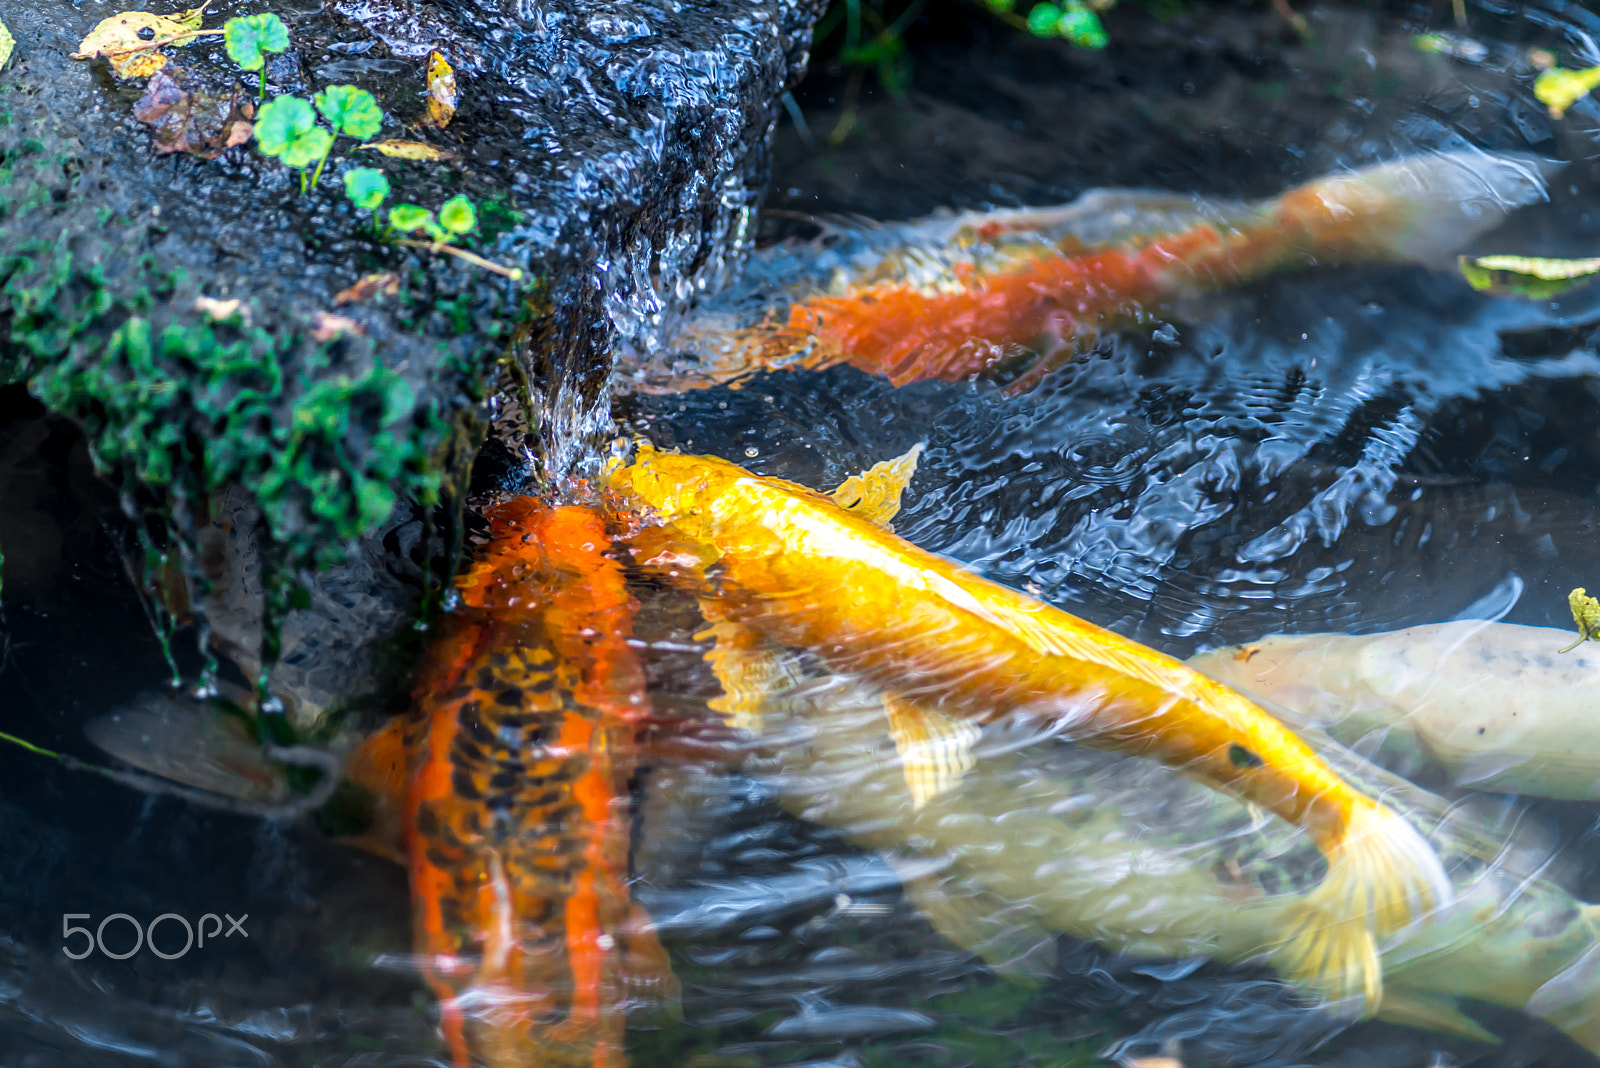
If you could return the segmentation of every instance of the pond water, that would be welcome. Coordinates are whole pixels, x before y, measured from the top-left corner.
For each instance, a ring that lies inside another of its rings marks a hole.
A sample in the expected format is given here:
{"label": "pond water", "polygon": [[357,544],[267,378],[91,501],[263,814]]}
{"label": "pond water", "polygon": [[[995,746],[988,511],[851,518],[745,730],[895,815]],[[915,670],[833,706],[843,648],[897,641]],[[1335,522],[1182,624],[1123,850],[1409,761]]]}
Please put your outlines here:
{"label": "pond water", "polygon": [[[1280,633],[1372,633],[1465,617],[1568,628],[1567,591],[1600,578],[1600,286],[1537,303],[1477,294],[1445,264],[1344,266],[1283,273],[1182,301],[1152,329],[1114,333],[1019,396],[993,376],[899,386],[849,367],[761,373],[730,386],[675,393],[617,393],[619,430],[827,491],[854,472],[926,444],[893,529],[907,540],[1173,656]],[[1600,998],[1583,946],[1506,999],[1472,995],[1455,1008],[1499,1042],[1384,1020],[1356,1023],[1321,1010],[1262,965],[1132,950],[1016,908],[1049,900],[1049,888],[1007,898],[983,868],[1004,866],[983,840],[937,848],[867,807],[851,809],[849,792],[883,770],[880,736],[840,732],[783,736],[740,765],[725,734],[684,729],[693,744],[642,756],[632,787],[632,894],[656,922],[683,992],[678,1016],[644,1006],[630,1018],[628,1061],[636,1066],[1084,1065],[1167,1056],[1187,1065],[1590,1065],[1600,1038],[1560,1012],[1524,1013]],[[813,74],[777,135],[774,182],[753,275],[778,281],[820,223],[911,220],[931,212],[1061,204],[1092,188],[1145,188],[1215,199],[1265,197],[1321,175],[1424,152],[1475,148],[1564,160],[1544,202],[1517,211],[1468,251],[1589,257],[1600,244],[1600,105],[1586,99],[1556,121],[1532,98],[1535,46],[1576,65],[1597,62],[1595,15],[1554,0],[1530,5],[1469,5],[1463,29],[1445,5],[1303,6],[1316,40],[1303,42],[1270,6],[1208,9],[1163,22],[1131,8],[1110,21],[1114,47],[1096,55],[1014,33],[975,7],[939,6],[910,30],[913,86],[894,98],[842,71]],[[405,871],[300,824],[254,820],[139,791],[0,745],[0,1065],[427,1065],[448,1063],[435,1004],[414,969]],[[169,672],[125,571],[115,497],[96,483],[82,441],[15,390],[0,393],[0,543],[6,555],[0,726],[38,744],[103,763],[82,729],[96,715],[165,684]],[[1032,828],[1009,840],[1018,857],[1071,826],[1085,849],[1101,841],[1167,841],[1176,863],[1205,870],[1257,848],[1282,870],[1317,874],[1300,841],[1227,824],[1188,783],[1042,741],[1027,748],[993,731],[974,781],[918,819]],[[1600,893],[1595,804],[1452,792],[1500,850],[1461,863],[1539,875],[1545,888],[1508,911],[1513,925],[1448,948],[1465,971],[1529,957]],[[705,725],[717,690],[691,600],[637,580],[636,646],[661,722]],[[243,931],[176,957],[68,958],[65,927],[116,915],[242,918]],[[928,885],[985,903],[984,939],[946,940]],[[1419,51],[1412,36],[1432,27],[1458,34],[1457,56]],[[485,502],[519,477],[503,457],[480,472]],[[1000,970],[969,950],[986,939],[1023,966]],[[1099,807],[1090,823],[1061,821],[1087,799]],[[847,113],[853,126],[839,146],[825,143]],[[190,673],[198,659],[181,640],[174,653]],[[1152,915],[1180,905],[1152,891]]]}

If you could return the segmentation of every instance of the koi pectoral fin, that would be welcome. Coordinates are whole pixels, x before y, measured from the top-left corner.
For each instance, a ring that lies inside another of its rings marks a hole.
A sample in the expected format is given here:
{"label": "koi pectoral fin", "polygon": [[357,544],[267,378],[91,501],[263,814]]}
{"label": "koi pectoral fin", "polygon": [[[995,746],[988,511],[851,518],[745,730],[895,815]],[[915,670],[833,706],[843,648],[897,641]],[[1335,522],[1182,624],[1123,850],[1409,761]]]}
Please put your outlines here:
{"label": "koi pectoral fin", "polygon": [[647,999],[666,1011],[672,1019],[681,1019],[681,987],[673,972],[670,957],[658,938],[649,915],[639,906],[633,904],[619,934],[621,953],[621,976],[630,996]]}
{"label": "koi pectoral fin", "polygon": [[702,600],[701,611],[712,626],[697,635],[697,639],[714,638],[714,644],[704,657],[724,690],[722,695],[707,702],[710,708],[723,716],[728,726],[738,730],[757,732],[763,730],[771,714],[779,709],[779,703],[802,681],[799,667],[793,656],[754,629],[723,617],[714,603]]}
{"label": "koi pectoral fin", "polygon": [[897,748],[906,782],[915,808],[920,809],[930,800],[954,786],[975,762],[973,750],[982,730],[974,723],[957,719],[893,694],[885,693],[882,699],[890,733]]}
{"label": "koi pectoral fin", "polygon": [[876,464],[863,473],[849,477],[829,495],[835,503],[891,531],[890,523],[901,507],[903,493],[914,474],[925,443],[919,443],[902,456]]}
{"label": "koi pectoral fin", "polygon": [[1461,1012],[1456,999],[1447,996],[1408,991],[1398,992],[1392,990],[1386,994],[1378,1014],[1380,1018],[1389,1022],[1412,1026],[1431,1031],[1454,1035],[1489,1044],[1498,1044],[1502,1039]]}

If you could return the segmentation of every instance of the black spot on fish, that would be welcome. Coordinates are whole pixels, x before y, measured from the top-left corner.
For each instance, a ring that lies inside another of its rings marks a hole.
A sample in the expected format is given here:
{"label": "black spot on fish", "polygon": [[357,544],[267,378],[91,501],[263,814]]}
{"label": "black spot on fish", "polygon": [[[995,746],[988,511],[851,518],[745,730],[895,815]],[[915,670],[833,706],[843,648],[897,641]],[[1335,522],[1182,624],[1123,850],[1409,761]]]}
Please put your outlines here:
{"label": "black spot on fish", "polygon": [[472,802],[480,802],[484,800],[483,794],[479,789],[471,774],[465,768],[456,768],[452,775],[452,785],[455,795],[462,800]]}
{"label": "black spot on fish", "polygon": [[521,702],[521,690],[516,688],[508,688],[501,691],[496,697],[496,703],[503,706],[518,707]]}
{"label": "black spot on fish", "polygon": [[1262,766],[1264,762],[1258,755],[1238,744],[1232,744],[1229,748],[1229,760],[1235,767],[1244,768],[1252,768]]}
{"label": "black spot on fish", "polygon": [[1480,726],[1477,730],[1478,735],[1484,735],[1486,728]]}

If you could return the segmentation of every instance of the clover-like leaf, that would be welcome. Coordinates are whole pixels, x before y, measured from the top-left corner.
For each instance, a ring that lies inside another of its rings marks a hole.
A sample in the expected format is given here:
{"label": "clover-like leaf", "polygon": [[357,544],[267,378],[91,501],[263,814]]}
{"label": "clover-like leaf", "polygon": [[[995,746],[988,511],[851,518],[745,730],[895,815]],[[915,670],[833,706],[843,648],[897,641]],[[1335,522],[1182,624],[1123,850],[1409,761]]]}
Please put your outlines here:
{"label": "clover-like leaf", "polygon": [[315,113],[308,102],[300,98],[290,96],[277,98],[264,104],[258,113],[255,132],[259,146],[265,154],[279,158],[289,167],[302,168],[325,156],[332,142],[332,134],[316,125]]}
{"label": "clover-like leaf", "polygon": [[1534,82],[1534,92],[1537,99],[1546,106],[1552,118],[1558,119],[1564,116],[1565,112],[1598,86],[1600,86],[1600,66],[1579,70],[1555,68],[1542,72]]}
{"label": "clover-like leaf", "polygon": [[1040,37],[1054,36],[1062,14],[1061,10],[1057,5],[1047,1],[1036,5],[1029,11],[1026,21],[1029,32]]}
{"label": "clover-like leaf", "polygon": [[390,193],[391,187],[383,172],[374,168],[358,167],[344,172],[343,179],[347,197],[359,208],[374,213]]}
{"label": "clover-like leaf", "polygon": [[383,112],[370,92],[351,85],[333,85],[319,93],[313,98],[317,108],[338,133],[363,140],[376,136],[381,126]]}
{"label": "clover-like leaf", "polygon": [[408,204],[394,206],[389,213],[389,224],[396,229],[407,232],[425,229],[431,224],[436,225],[433,213],[419,206]]}
{"label": "clover-like leaf", "polygon": [[471,200],[464,195],[457,195],[446,201],[439,211],[438,222],[446,230],[457,235],[467,234],[475,228],[477,223],[475,210]]}
{"label": "clover-like leaf", "polygon": [[279,53],[287,51],[289,44],[287,28],[278,15],[266,13],[229,19],[224,25],[224,38],[226,49],[231,59],[245,71],[261,71],[265,64],[265,52]]}

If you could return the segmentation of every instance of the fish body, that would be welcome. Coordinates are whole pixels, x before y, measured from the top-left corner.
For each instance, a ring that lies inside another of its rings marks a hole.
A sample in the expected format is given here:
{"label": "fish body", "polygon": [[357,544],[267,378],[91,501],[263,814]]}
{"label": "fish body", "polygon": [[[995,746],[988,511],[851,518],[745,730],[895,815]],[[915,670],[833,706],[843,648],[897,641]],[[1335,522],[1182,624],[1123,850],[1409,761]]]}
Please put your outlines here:
{"label": "fish body", "polygon": [[1096,191],[1062,207],[948,216],[868,231],[833,233],[817,246],[779,249],[752,265],[752,281],[707,308],[664,348],[674,355],[624,371],[630,388],[665,392],[731,381],[759,370],[814,369],[845,363],[899,385],[930,379],[958,380],[1020,357],[1032,364],[1007,390],[1019,393],[1086,348],[1104,331],[1151,323],[1180,298],[1243,283],[1279,270],[1322,264],[1437,260],[1498,223],[1511,209],[1544,198],[1543,165],[1528,158],[1473,152],[1424,154],[1314,181],[1257,203],[1207,201],[1162,194]]}
{"label": "fish body", "polygon": [[[856,843],[879,850],[908,877],[907,893],[939,931],[1013,977],[1027,978],[1037,952],[1060,932],[1138,957],[1274,963],[1280,933],[1315,885],[1320,862],[1302,834],[1157,765],[989,727],[960,783],[924,803],[917,802],[874,692],[840,685],[784,651],[769,648],[756,675],[745,675],[745,711],[763,716],[763,729],[752,741],[776,798],[798,816],[844,830]],[[1497,825],[1392,778],[1331,742],[1317,747],[1363,784],[1382,790],[1422,828],[1449,868],[1458,904],[1434,923],[1413,926],[1380,944],[1385,995],[1375,1014],[1382,1019],[1485,1040],[1493,1037],[1460,1010],[1462,998],[1538,1014],[1596,1053],[1600,1042],[1600,906],[1586,904],[1546,877],[1551,851],[1514,825]]]}
{"label": "fish body", "polygon": [[1382,996],[1375,940],[1448,903],[1451,893],[1435,853],[1403,819],[1348,784],[1302,740],[1248,699],[1180,662],[1006,587],[973,576],[948,560],[914,547],[873,521],[801,486],[752,474],[717,458],[667,454],[641,444],[634,462],[611,472],[611,489],[659,525],[634,537],[635,559],[695,588],[729,657],[761,640],[780,648],[810,650],[832,669],[878,688],[901,733],[935,767],[959,773],[962,747],[949,725],[1028,716],[1089,746],[1156,760],[1210,785],[1256,803],[1306,831],[1328,860],[1328,876],[1286,930],[1286,969],[1311,976],[1334,996],[1357,995],[1370,1010]]}
{"label": "fish body", "polygon": [[1576,800],[1600,800],[1600,659],[1586,644],[1563,654],[1573,635],[1562,630],[1466,619],[1369,635],[1324,634],[1278,635],[1197,655],[1188,662],[1212,677],[1281,706],[1324,729],[1344,744],[1355,745],[1376,733],[1387,750],[1442,765],[1454,786]]}
{"label": "fish body", "polygon": [[457,1068],[481,1061],[495,1068],[611,1068],[622,1065],[626,1005],[631,988],[670,985],[666,958],[627,894],[628,787],[634,731],[647,709],[642,671],[628,644],[633,608],[601,516],[585,507],[551,507],[526,497],[491,511],[492,541],[456,584],[460,605],[450,615],[419,679],[413,710],[360,753],[352,778],[397,784],[414,904],[415,941],[426,976],[441,999],[443,1026]]}

